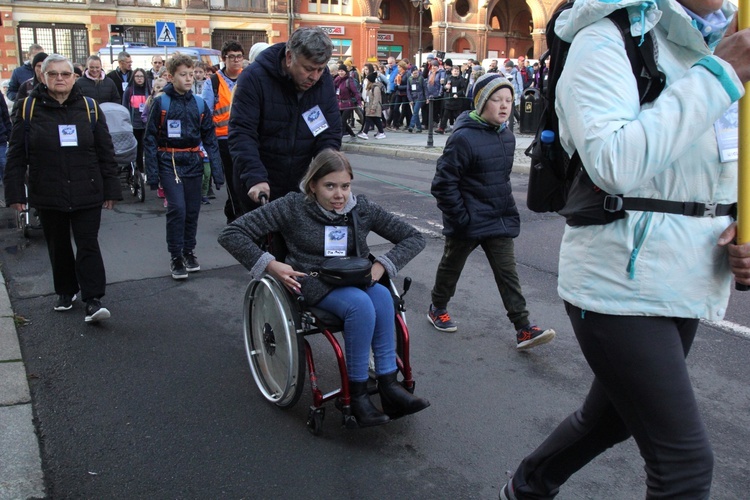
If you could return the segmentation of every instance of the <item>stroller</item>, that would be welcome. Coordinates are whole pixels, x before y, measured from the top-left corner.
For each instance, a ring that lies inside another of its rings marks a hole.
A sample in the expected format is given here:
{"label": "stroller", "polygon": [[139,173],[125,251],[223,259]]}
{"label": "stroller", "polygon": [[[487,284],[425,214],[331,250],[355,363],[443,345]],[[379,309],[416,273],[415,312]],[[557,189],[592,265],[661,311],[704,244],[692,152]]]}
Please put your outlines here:
{"label": "stroller", "polygon": [[113,103],[101,103],[99,107],[105,114],[115,153],[115,160],[119,167],[120,173],[125,175],[125,182],[132,194],[142,203],[145,199],[145,174],[139,171],[137,167],[137,141],[134,135],[129,112],[124,106]]}

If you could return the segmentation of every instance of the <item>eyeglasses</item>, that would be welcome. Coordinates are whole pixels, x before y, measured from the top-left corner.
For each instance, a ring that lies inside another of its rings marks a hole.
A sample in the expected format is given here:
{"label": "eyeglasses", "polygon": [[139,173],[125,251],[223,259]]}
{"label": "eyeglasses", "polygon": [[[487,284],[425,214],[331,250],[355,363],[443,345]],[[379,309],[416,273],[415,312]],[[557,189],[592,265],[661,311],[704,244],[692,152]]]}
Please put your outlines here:
{"label": "eyeglasses", "polygon": [[72,72],[60,72],[50,71],[45,73],[46,76],[52,79],[57,79],[58,77],[62,77],[63,79],[67,79],[71,77],[73,74]]}
{"label": "eyeglasses", "polygon": [[226,58],[231,61],[240,61],[245,57],[241,54],[239,55],[227,55]]}

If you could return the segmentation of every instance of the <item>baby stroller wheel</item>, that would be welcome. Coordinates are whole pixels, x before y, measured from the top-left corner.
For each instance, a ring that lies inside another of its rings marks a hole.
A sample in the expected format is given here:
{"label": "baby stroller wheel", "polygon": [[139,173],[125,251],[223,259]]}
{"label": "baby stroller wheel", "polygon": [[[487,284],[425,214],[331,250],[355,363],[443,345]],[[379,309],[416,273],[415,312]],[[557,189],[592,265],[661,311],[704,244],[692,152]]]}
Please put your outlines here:
{"label": "baby stroller wheel", "polygon": [[29,218],[30,218],[28,209],[18,212],[17,217],[17,227],[21,230],[22,234],[25,238],[29,238],[30,228],[30,222]]}
{"label": "baby stroller wheel", "polygon": [[140,202],[144,202],[146,197],[145,192],[146,181],[146,177],[144,173],[137,172],[138,183],[137,181],[138,187],[137,198]]}
{"label": "baby stroller wheel", "polygon": [[303,343],[298,335],[299,316],[287,290],[269,275],[264,278],[251,282],[245,296],[243,325],[246,351],[252,374],[258,388],[266,400],[282,408],[290,408],[297,402],[301,395],[304,385],[306,360]]}

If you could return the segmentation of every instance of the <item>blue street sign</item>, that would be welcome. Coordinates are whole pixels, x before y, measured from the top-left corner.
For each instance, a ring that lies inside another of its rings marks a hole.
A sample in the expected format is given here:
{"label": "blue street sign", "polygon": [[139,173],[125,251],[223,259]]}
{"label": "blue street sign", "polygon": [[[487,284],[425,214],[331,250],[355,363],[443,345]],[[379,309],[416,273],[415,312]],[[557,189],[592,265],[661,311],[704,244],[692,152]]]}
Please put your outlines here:
{"label": "blue street sign", "polygon": [[156,46],[178,46],[177,40],[175,22],[168,22],[156,21],[155,25],[156,33]]}

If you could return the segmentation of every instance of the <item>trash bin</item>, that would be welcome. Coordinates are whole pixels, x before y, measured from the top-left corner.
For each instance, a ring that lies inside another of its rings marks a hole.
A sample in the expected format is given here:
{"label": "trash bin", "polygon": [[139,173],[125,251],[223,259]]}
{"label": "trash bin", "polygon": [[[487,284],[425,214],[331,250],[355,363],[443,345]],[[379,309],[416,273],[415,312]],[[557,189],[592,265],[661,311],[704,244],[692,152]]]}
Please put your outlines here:
{"label": "trash bin", "polygon": [[539,90],[535,88],[529,88],[522,93],[520,104],[521,108],[520,113],[520,122],[519,127],[520,133],[529,134],[535,134],[538,128],[542,112],[542,104]]}

